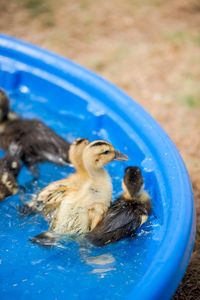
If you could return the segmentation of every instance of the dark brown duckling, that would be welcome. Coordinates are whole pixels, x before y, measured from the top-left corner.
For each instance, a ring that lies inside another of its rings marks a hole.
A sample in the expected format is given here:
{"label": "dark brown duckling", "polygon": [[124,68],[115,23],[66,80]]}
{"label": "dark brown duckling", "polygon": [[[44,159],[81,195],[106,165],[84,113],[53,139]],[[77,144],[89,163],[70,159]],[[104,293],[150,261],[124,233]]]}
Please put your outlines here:
{"label": "dark brown duckling", "polygon": [[6,156],[1,159],[0,160],[0,201],[4,200],[7,197],[16,194],[18,191],[17,177],[20,171],[21,167],[21,162],[18,155],[18,149],[13,150],[6,154]]}
{"label": "dark brown duckling", "polygon": [[43,122],[36,119],[24,119],[20,118],[15,114],[10,111],[9,106],[9,102],[8,98],[4,92],[0,90],[0,147],[6,151],[11,143],[21,147],[21,158],[27,167],[34,170],[34,165],[40,162],[47,161],[62,165],[69,163],[68,152],[70,144],[62,138],[56,134],[53,130],[47,127]]}
{"label": "dark brown duckling", "polygon": [[105,216],[99,224],[90,232],[85,237],[93,244],[97,246],[103,246],[110,243],[118,241],[128,236],[132,236],[135,232],[142,224],[146,222],[150,213],[151,208],[150,197],[143,187],[143,179],[141,171],[138,167],[128,167],[125,171],[124,179],[122,184],[124,192],[111,206],[108,210]]}
{"label": "dark brown duckling", "polygon": [[6,94],[1,90],[0,91],[0,123],[7,120],[9,112],[9,102]]}

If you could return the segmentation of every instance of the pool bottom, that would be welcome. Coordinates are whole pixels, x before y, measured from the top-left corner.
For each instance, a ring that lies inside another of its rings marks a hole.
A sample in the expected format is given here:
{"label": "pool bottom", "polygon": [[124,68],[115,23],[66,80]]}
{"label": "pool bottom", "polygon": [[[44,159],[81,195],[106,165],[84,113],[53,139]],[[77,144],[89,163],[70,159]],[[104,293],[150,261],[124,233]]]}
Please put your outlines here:
{"label": "pool bottom", "polygon": [[[30,242],[29,238],[47,229],[49,225],[38,215],[23,218],[19,215],[17,207],[20,203],[22,195],[9,198],[0,204],[0,238],[1,244],[0,255],[1,299],[45,299],[88,299],[88,295],[93,299],[123,299],[133,289],[133,285],[138,289],[137,284],[144,275],[152,260],[153,252],[148,250],[160,247],[158,219],[153,217],[144,225],[135,238],[129,239],[101,248],[93,247],[83,239],[75,240],[68,240],[51,249],[43,248]],[[87,125],[82,115],[78,114],[72,115],[62,110],[56,112],[50,109],[46,110],[48,103],[47,99],[40,100],[29,94],[16,93],[11,96],[13,109],[22,115],[28,117],[39,117],[64,137],[71,141],[76,137],[86,135],[91,139],[110,137],[105,127],[94,128],[90,133],[85,127],[90,128],[90,120],[92,125],[96,124],[92,119],[96,117],[90,113],[86,114]],[[50,182],[66,176],[72,172],[72,168],[56,166],[48,163],[39,165],[40,173],[39,180],[33,183],[31,175],[27,169],[23,169],[19,179],[20,184],[26,187],[26,192],[22,201],[28,201],[37,191]],[[108,169],[113,178],[114,198],[121,192],[121,182],[126,164],[120,163],[112,163]],[[142,156],[138,152],[138,157],[134,157],[135,162],[131,163],[138,164]],[[125,143],[123,147],[128,151]]]}

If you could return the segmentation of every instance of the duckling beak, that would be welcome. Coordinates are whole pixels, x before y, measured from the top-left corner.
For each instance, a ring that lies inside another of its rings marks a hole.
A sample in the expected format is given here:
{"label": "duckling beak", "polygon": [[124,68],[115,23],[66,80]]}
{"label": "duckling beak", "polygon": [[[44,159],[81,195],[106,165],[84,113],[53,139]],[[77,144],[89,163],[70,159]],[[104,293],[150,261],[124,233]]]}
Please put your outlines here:
{"label": "duckling beak", "polygon": [[120,152],[116,150],[115,151],[115,156],[114,160],[127,161],[128,159],[128,157]]}

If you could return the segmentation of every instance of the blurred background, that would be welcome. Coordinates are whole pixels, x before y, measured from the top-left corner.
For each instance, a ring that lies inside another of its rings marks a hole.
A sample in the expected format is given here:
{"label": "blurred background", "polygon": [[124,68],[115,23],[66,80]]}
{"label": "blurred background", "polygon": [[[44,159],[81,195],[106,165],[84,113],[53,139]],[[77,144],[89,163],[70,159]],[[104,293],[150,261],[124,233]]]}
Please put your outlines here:
{"label": "blurred background", "polygon": [[200,202],[200,83],[200,0],[111,0],[107,1],[83,0],[0,0],[0,32],[23,39],[63,55],[98,73],[118,85],[143,106],[163,127],[175,143],[180,151],[188,168],[191,177],[194,190],[197,212],[197,221],[198,225],[196,247],[187,274],[173,299],[200,299]]}

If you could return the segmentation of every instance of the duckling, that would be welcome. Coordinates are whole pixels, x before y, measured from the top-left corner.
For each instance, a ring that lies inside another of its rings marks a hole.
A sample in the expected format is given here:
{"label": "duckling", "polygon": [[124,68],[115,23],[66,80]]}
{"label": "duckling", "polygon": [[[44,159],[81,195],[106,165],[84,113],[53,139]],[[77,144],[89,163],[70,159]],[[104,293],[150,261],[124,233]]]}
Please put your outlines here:
{"label": "duckling", "polygon": [[76,172],[72,174],[67,178],[53,182],[46,187],[34,198],[30,202],[26,204],[22,207],[20,207],[20,213],[24,215],[33,214],[31,213],[40,212],[47,218],[51,217],[51,212],[55,211],[59,205],[61,201],[64,193],[66,195],[70,189],[74,187],[74,186],[78,189],[84,181],[87,176],[87,173],[83,165],[82,157],[83,151],[89,143],[88,139],[82,138],[78,138],[70,145],[69,154],[69,159],[76,171]]}
{"label": "duckling", "polygon": [[150,213],[151,208],[150,197],[144,189],[143,183],[143,179],[141,171],[138,167],[130,167],[126,168],[124,177],[122,185],[123,189],[123,193],[111,206],[108,210],[105,216],[97,226],[90,232],[85,237],[96,246],[103,246],[110,243],[115,242],[129,236],[132,236],[139,227],[146,222]]}
{"label": "duckling", "polygon": [[51,241],[55,241],[55,236],[59,235],[70,234],[70,235],[87,233],[89,231],[95,228],[97,224],[101,221],[111,203],[112,193],[112,186],[111,179],[107,171],[103,167],[110,162],[114,160],[128,160],[127,156],[114,149],[114,147],[109,143],[103,140],[98,140],[88,144],[83,151],[83,163],[88,176],[83,184],[77,188],[75,185],[67,194],[62,195],[63,198],[58,209],[51,222],[50,227],[50,231],[40,234],[31,240],[40,244],[47,245],[51,244]]}
{"label": "duckling", "polygon": [[10,150],[6,155],[6,156],[1,159],[0,160],[0,201],[4,200],[7,197],[16,194],[18,191],[18,185],[16,181],[18,175],[21,168],[21,163],[19,158],[17,154],[18,150],[16,148],[16,151],[12,152],[11,149]]}
{"label": "duckling", "polygon": [[9,100],[6,94],[3,90],[0,89],[0,133],[4,131],[5,125],[5,123],[9,120],[17,119],[19,118],[17,114],[10,110],[9,104]]}
{"label": "duckling", "polygon": [[4,90],[0,90],[0,123],[1,123],[7,120],[9,112],[9,103],[8,99],[6,95],[3,91]]}
{"label": "duckling", "polygon": [[5,93],[1,89],[0,94],[0,147],[6,151],[11,143],[15,143],[22,148],[22,161],[34,172],[35,169],[34,165],[40,162],[47,161],[62,165],[69,163],[68,152],[70,144],[62,138],[56,134],[53,130],[47,127],[43,122],[36,119],[31,119],[33,120],[19,118],[18,116],[10,111],[8,98]]}

